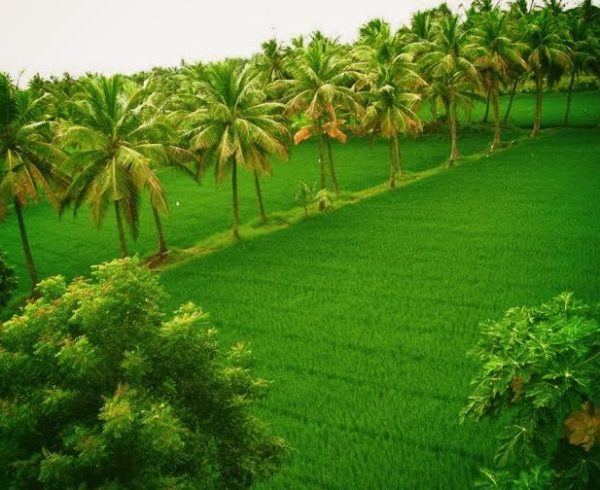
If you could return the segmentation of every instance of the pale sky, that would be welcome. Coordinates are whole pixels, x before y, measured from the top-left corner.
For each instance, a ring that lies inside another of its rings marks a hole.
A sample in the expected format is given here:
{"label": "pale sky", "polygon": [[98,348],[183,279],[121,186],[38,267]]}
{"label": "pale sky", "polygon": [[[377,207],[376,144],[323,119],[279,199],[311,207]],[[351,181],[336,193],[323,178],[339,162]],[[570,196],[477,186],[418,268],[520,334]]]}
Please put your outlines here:
{"label": "pale sky", "polygon": [[[15,78],[23,71],[22,82],[38,72],[45,76],[68,71],[76,75],[90,71],[106,73],[122,72],[128,73],[158,65],[169,66],[178,65],[181,59],[188,61],[209,61],[232,56],[247,56],[259,50],[262,42],[274,36],[284,42],[299,34],[308,34],[317,29],[343,40],[354,40],[361,24],[375,17],[383,17],[397,27],[407,22],[413,12],[438,5],[441,0],[228,0],[0,0],[0,14],[3,20],[0,29],[0,71],[9,73]],[[460,4],[470,4],[470,0],[447,0],[455,11]]]}
{"label": "pale sky", "polygon": [[[353,40],[360,25],[375,17],[383,17],[397,27],[409,19],[412,12],[440,4],[439,0],[293,0],[92,0],[0,0],[0,14],[3,20],[0,29],[0,71],[9,73],[15,78],[24,69],[23,81],[39,71],[42,75],[59,74],[65,71],[80,74],[90,71],[107,73],[122,72],[128,73],[158,65],[169,66],[178,65],[182,58],[188,61],[209,61],[232,56],[247,56],[259,50],[262,42],[274,36],[284,42],[299,34],[307,34],[316,29],[345,40]],[[449,0],[448,4],[456,8],[462,0]]]}

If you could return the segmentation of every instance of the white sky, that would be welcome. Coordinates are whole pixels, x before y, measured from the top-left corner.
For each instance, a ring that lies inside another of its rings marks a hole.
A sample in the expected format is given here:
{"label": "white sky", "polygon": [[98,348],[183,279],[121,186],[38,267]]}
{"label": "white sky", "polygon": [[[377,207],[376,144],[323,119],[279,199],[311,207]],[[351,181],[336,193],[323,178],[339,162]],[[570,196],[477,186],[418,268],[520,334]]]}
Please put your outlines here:
{"label": "white sky", "polygon": [[[90,71],[107,73],[122,72],[128,73],[158,65],[169,66],[178,65],[182,58],[188,61],[208,61],[233,56],[246,56],[258,51],[262,42],[275,36],[281,41],[286,41],[299,34],[308,34],[316,29],[345,40],[354,39],[360,25],[375,17],[383,17],[396,27],[407,22],[413,12],[438,5],[439,0],[181,0],[0,0],[1,25],[0,30],[0,70],[16,77],[23,70],[23,82],[39,71],[42,75],[59,74],[65,71],[80,74]],[[454,10],[462,3],[469,5],[471,0],[447,0]]]}
{"label": "white sky", "polygon": [[[299,34],[307,34],[316,29],[345,40],[354,39],[361,24],[375,17],[383,17],[397,27],[408,20],[412,12],[437,5],[440,0],[228,0],[0,0],[0,70],[15,77],[24,69],[23,81],[37,72],[46,75],[67,71],[77,74],[93,71],[108,73],[136,71],[158,65],[177,66],[182,58],[188,61],[208,61],[233,56],[247,56],[259,50],[262,42],[275,36],[284,42]],[[456,8],[462,0],[449,0],[448,4]]]}

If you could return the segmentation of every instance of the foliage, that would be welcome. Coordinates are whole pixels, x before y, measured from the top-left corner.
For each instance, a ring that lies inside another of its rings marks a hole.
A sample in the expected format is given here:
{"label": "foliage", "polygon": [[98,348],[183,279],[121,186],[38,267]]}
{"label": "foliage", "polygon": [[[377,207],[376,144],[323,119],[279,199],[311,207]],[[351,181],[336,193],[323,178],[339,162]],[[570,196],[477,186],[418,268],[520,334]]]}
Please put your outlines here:
{"label": "foliage", "polygon": [[5,253],[0,249],[0,306],[5,306],[17,286],[17,281],[14,270],[7,262]]}
{"label": "foliage", "polygon": [[162,313],[165,294],[154,275],[133,258],[94,266],[91,280],[77,279],[68,285],[60,275],[44,280],[39,287],[41,297],[3,325],[0,335],[0,478],[9,489],[34,488],[62,489],[75,488],[147,489],[178,488],[244,488],[276,471],[287,451],[283,439],[270,436],[264,423],[251,414],[254,403],[265,395],[269,383],[250,374],[250,349],[241,342],[223,352],[207,313],[188,302],[169,317]]}
{"label": "foliage", "polygon": [[303,207],[305,216],[308,216],[308,206],[315,201],[318,190],[316,183],[312,185],[302,181],[300,181],[294,195],[294,199],[297,204]]}
{"label": "foliage", "polygon": [[501,320],[484,323],[481,340],[471,354],[484,366],[473,382],[475,388],[462,415],[478,420],[485,416],[502,417],[503,429],[495,461],[499,468],[507,467],[516,473],[542,464],[553,469],[552,487],[584,489],[598,488],[600,479],[600,306],[589,307],[574,299],[572,293],[563,293],[549,302],[533,308],[522,307],[509,309]]}

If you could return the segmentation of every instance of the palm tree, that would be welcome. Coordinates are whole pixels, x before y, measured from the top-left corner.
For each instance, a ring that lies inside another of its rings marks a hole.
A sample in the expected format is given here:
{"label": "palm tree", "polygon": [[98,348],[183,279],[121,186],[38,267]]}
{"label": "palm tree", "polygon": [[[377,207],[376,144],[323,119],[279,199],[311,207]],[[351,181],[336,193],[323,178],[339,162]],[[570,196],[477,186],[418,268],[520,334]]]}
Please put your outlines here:
{"label": "palm tree", "polygon": [[442,83],[446,88],[449,103],[448,114],[451,138],[451,152],[449,162],[450,166],[459,156],[457,141],[457,102],[464,84],[472,83],[478,84],[478,73],[470,58],[468,42],[468,32],[461,25],[457,15],[445,15],[436,23],[433,41],[430,45],[430,51],[423,55],[421,62],[425,72]]}
{"label": "palm tree", "polygon": [[63,154],[51,141],[53,124],[48,120],[47,111],[49,100],[47,95],[36,96],[27,91],[20,90],[14,86],[7,76],[0,74],[0,220],[6,215],[8,205],[12,202],[16,214],[27,267],[33,289],[38,284],[38,276],[31,251],[23,214],[23,209],[30,200],[39,201],[42,190],[53,205],[58,206],[58,200],[55,190],[55,184],[61,185],[66,183],[66,178],[58,169],[57,164],[63,159]]}
{"label": "palm tree", "polygon": [[494,136],[491,151],[495,150],[500,143],[499,85],[501,80],[505,79],[509,76],[511,66],[518,65],[527,67],[522,56],[525,46],[510,37],[510,31],[509,16],[495,9],[481,15],[477,27],[473,29],[472,48],[475,54],[474,65],[480,72],[484,88],[488,94],[488,99],[491,103],[494,115]]}
{"label": "palm tree", "polygon": [[287,67],[293,78],[278,83],[289,93],[288,111],[292,114],[302,113],[305,119],[300,130],[293,136],[296,144],[316,135],[319,141],[320,188],[327,189],[324,155],[324,146],[327,145],[331,178],[335,192],[340,192],[336,176],[331,147],[331,138],[345,143],[347,137],[343,130],[343,121],[338,116],[340,111],[347,111],[353,114],[360,112],[357,93],[351,87],[353,79],[358,73],[351,69],[346,53],[330,41],[319,38],[313,38],[312,42],[298,54]]}
{"label": "palm tree", "polygon": [[270,171],[269,158],[273,155],[283,159],[287,157],[287,144],[288,133],[283,120],[282,114],[285,108],[283,104],[267,101],[265,93],[261,88],[261,82],[256,73],[252,73],[251,67],[233,60],[228,60],[208,67],[205,79],[198,84],[197,100],[200,108],[189,115],[188,122],[193,128],[189,131],[191,150],[201,152],[206,163],[215,165],[217,182],[222,182],[227,175],[231,173],[233,223],[232,232],[233,239],[239,239],[238,166],[253,171],[261,216],[264,220],[264,207],[258,177],[260,173]]}
{"label": "palm tree", "polygon": [[570,69],[570,76],[564,120],[565,125],[569,125],[569,120],[571,105],[573,87],[578,74],[593,62],[595,56],[594,51],[594,47],[596,40],[591,29],[591,25],[582,18],[578,16],[571,16],[568,20],[568,30],[569,34],[568,43],[568,54],[572,62]]}
{"label": "palm tree", "polygon": [[407,86],[406,79],[402,80],[397,74],[392,66],[379,66],[372,89],[368,95],[368,104],[363,121],[364,129],[372,134],[379,134],[384,138],[388,139],[388,150],[390,169],[390,175],[389,184],[391,188],[395,187],[397,174],[402,172],[402,166],[400,158],[399,133],[415,133],[421,129],[421,123],[415,111],[416,105],[421,98],[417,93],[404,92],[402,87]]}
{"label": "palm tree", "polygon": [[531,15],[524,31],[524,40],[528,47],[526,61],[533,74],[535,82],[536,102],[534,123],[531,133],[531,138],[536,138],[540,131],[542,116],[542,103],[544,83],[544,79],[556,65],[567,69],[570,63],[563,35],[558,31],[559,26],[551,11],[546,9]]}
{"label": "palm tree", "polygon": [[[65,194],[61,209],[73,204],[75,214],[83,203],[88,202],[91,208],[93,221],[98,225],[102,222],[108,208],[112,205],[115,213],[121,256],[127,256],[124,219],[135,240],[138,232],[140,194],[144,189],[149,191],[155,221],[158,213],[167,211],[167,200],[161,184],[152,166],[152,162],[168,162],[168,155],[161,141],[163,128],[155,119],[145,117],[147,91],[135,83],[118,76],[109,78],[103,77],[83,80],[82,85],[82,94],[76,103],[74,123],[65,125],[59,136],[65,148],[75,148],[65,164],[73,174],[73,179]],[[158,219],[157,224],[160,243],[164,244],[164,236]]]}

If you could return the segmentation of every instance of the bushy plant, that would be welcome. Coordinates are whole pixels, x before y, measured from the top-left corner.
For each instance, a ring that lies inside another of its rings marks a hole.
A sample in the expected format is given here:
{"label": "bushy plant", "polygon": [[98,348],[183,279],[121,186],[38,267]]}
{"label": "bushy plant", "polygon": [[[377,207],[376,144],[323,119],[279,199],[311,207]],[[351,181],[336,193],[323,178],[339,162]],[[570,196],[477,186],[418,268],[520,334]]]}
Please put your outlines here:
{"label": "bushy plant", "polygon": [[123,259],[94,267],[91,279],[77,279],[68,285],[60,275],[43,281],[39,285],[40,298],[25,307],[22,313],[5,323],[0,331],[0,480],[7,489],[43,488],[48,489],[225,489],[248,488],[256,479],[268,477],[279,467],[287,451],[284,440],[270,435],[266,425],[252,414],[253,403],[265,395],[268,383],[251,375],[249,347],[240,343],[225,351],[221,349],[207,314],[192,304],[183,305],[171,317],[161,312],[165,293],[154,275],[136,259]]}
{"label": "bushy plant", "polygon": [[6,256],[0,249],[0,306],[5,306],[17,286],[17,282],[14,270],[6,261]]}
{"label": "bushy plant", "polygon": [[[543,476],[544,488],[600,489],[600,307],[589,306],[574,300],[571,293],[563,293],[548,303],[532,308],[522,307],[509,309],[501,320],[484,323],[482,337],[472,355],[483,366],[474,381],[475,388],[462,415],[478,419],[485,417],[499,417],[503,424],[500,441],[495,460],[497,472],[487,472],[487,480],[495,485],[487,488],[521,488],[515,483],[521,479],[531,480],[533,473]],[[497,481],[513,482],[504,486]],[[541,488],[524,484],[523,488]]]}

